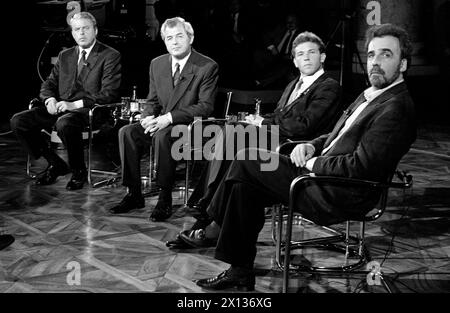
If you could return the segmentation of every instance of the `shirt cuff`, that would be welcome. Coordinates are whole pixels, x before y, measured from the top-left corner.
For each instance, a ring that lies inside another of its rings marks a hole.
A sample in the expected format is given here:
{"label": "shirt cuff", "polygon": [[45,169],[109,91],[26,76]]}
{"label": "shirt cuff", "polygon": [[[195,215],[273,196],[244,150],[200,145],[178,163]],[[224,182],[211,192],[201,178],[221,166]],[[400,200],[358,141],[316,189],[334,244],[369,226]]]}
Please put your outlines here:
{"label": "shirt cuff", "polygon": [[82,108],[84,107],[84,103],[82,99],[78,100],[77,100],[73,102],[77,109]]}
{"label": "shirt cuff", "polygon": [[170,122],[170,124],[173,124],[173,119],[171,113],[172,112],[169,112],[164,115]]}
{"label": "shirt cuff", "polygon": [[50,97],[46,99],[44,103],[47,107],[48,102],[52,100],[56,100],[56,98],[52,97]]}
{"label": "shirt cuff", "polygon": [[315,162],[317,159],[317,157],[312,157],[314,158],[309,159],[306,163],[305,167],[310,171],[312,172],[313,167]]}

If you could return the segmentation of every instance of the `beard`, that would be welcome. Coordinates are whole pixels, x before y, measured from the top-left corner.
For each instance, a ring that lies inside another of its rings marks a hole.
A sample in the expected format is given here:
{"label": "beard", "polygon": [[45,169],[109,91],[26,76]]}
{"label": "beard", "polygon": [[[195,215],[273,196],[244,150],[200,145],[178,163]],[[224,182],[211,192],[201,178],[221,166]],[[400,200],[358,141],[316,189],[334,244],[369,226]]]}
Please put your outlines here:
{"label": "beard", "polygon": [[[384,70],[377,66],[377,67],[372,68],[371,72],[369,74],[369,80],[372,86],[378,89],[383,89],[387,87],[393,83],[400,76],[401,72],[400,71],[401,65],[400,63],[391,78],[386,77],[386,74]],[[373,75],[375,73],[378,75]]]}

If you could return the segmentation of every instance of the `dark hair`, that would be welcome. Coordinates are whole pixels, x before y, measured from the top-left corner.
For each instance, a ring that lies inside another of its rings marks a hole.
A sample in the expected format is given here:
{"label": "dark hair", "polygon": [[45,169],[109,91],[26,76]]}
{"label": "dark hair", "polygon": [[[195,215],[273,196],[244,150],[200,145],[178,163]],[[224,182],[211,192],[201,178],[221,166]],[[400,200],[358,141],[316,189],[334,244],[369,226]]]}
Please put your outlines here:
{"label": "dark hair", "polygon": [[391,24],[384,24],[378,25],[372,27],[367,30],[366,35],[366,41],[365,46],[366,52],[371,41],[375,38],[380,37],[391,36],[395,37],[399,40],[400,44],[401,54],[401,58],[407,60],[408,67],[410,66],[411,56],[413,48],[408,33],[402,28],[398,26]]}
{"label": "dark hair", "polygon": [[306,31],[301,33],[297,36],[293,42],[292,47],[292,56],[296,57],[295,56],[295,49],[298,45],[302,43],[309,42],[316,43],[319,47],[320,54],[325,52],[325,46],[321,38],[319,37],[315,34],[311,32]]}

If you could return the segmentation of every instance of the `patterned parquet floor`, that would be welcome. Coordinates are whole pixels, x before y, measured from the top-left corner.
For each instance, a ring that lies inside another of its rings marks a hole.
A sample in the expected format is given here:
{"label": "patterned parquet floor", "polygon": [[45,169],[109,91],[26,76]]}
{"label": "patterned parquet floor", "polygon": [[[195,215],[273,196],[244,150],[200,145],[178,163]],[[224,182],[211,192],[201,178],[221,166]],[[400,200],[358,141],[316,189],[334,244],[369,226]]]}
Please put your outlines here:
{"label": "patterned parquet floor", "polygon": [[[98,293],[109,292],[156,292],[167,293],[208,292],[196,286],[194,280],[215,275],[229,266],[213,258],[214,248],[180,251],[169,250],[165,245],[166,241],[173,238],[179,231],[190,227],[195,220],[182,209],[182,194],[174,192],[177,210],[167,222],[155,223],[147,220],[156,197],[146,197],[146,208],[115,216],[109,214],[107,210],[124,196],[125,188],[119,184],[95,188],[89,187],[73,192],[66,191],[65,186],[69,175],[59,179],[54,186],[38,187],[25,173],[26,155],[11,135],[0,136],[0,233],[14,234],[16,241],[9,247],[0,252],[0,293],[68,292]],[[421,126],[418,139],[410,151],[403,159],[399,167],[414,176],[414,186],[404,194],[400,191],[391,191],[388,203],[388,209],[380,219],[366,226],[367,246],[374,260],[381,264],[381,270],[392,291],[398,293],[450,292],[450,212],[450,128],[431,126]],[[293,274],[288,291],[302,293],[386,293],[385,287],[367,284],[365,275],[360,272],[344,274]],[[270,224],[268,220],[258,240],[256,293],[281,293],[282,276],[275,263],[275,250],[270,237]],[[332,252],[307,250],[301,257],[310,262],[336,262],[337,258]],[[311,228],[297,225],[295,229],[296,234],[315,231]],[[44,162],[33,162],[33,171],[43,170]],[[340,230],[344,225],[336,225]]]}

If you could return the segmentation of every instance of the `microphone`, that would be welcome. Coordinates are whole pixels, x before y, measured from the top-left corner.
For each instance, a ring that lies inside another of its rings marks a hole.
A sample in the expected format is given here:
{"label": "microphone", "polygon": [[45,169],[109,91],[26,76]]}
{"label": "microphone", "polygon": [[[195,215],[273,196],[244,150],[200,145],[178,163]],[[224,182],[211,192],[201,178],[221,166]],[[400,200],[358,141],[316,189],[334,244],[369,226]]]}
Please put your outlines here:
{"label": "microphone", "polygon": [[353,112],[349,109],[347,109],[343,111],[343,114],[346,116],[350,116],[352,113]]}

